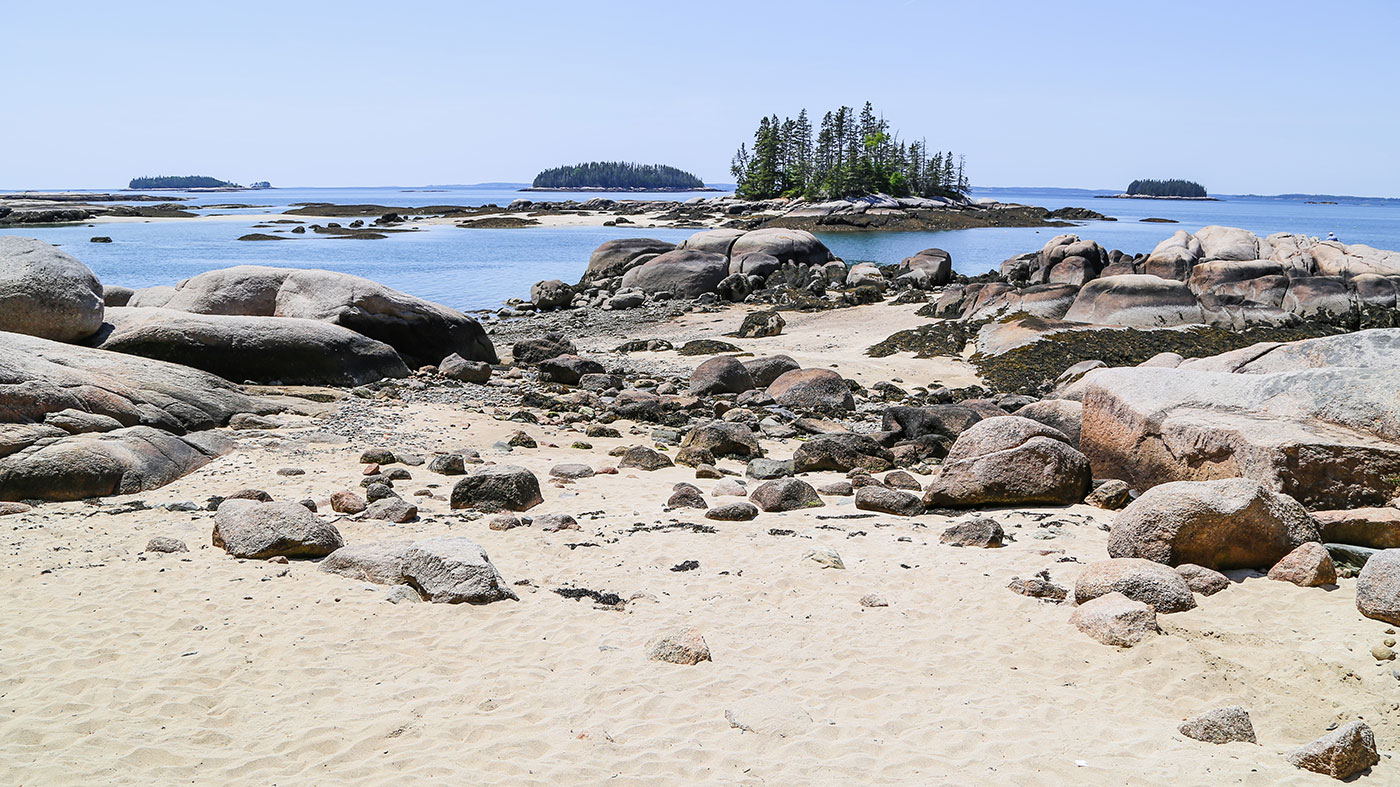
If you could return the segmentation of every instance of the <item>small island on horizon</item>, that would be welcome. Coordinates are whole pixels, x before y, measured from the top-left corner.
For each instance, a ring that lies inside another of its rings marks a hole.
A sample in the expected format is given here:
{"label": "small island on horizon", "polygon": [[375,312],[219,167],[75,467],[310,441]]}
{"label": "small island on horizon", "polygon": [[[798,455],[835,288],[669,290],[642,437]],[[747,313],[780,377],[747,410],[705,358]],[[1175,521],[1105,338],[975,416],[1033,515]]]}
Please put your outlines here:
{"label": "small island on horizon", "polygon": [[1210,197],[1202,185],[1193,181],[1181,179],[1137,179],[1130,183],[1125,194],[1107,195],[1101,198],[1173,199],[1208,200],[1216,201],[1216,198]]}
{"label": "small island on horizon", "polygon": [[184,176],[170,176],[146,176],[133,178],[129,181],[128,189],[141,190],[190,190],[213,191],[258,190],[271,188],[269,181],[257,181],[246,187],[236,183],[222,180],[209,176],[188,175]]}
{"label": "small island on horizon", "polygon": [[588,162],[546,169],[535,176],[531,186],[520,191],[583,191],[662,192],[719,191],[706,185],[698,176],[674,167],[656,164],[646,165],[629,162]]}

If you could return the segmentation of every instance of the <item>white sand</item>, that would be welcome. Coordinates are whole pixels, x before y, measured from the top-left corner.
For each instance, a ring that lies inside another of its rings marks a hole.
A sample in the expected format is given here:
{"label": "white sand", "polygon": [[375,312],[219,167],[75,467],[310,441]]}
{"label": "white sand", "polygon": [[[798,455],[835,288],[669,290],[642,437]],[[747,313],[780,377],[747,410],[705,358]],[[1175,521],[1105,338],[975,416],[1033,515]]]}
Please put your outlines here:
{"label": "white sand", "polygon": [[[1084,562],[1105,558],[1107,513],[1081,506],[1048,512],[1063,526],[1042,529],[1027,514],[997,513],[1016,541],[997,551],[940,546],[943,517],[820,518],[857,513],[849,498],[827,497],[827,507],[714,525],[718,533],[628,532],[635,523],[706,522],[696,511],[662,512],[672,483],[694,480],[691,469],[627,471],[544,488],[545,503],[530,512],[578,515],[582,531],[493,530],[449,511],[445,499],[420,501],[424,520],[406,525],[340,519],[348,543],[426,535],[465,535],[483,545],[522,599],[479,607],[385,603],[386,588],[323,573],[310,561],[282,565],[233,559],[208,544],[213,515],[150,510],[109,516],[81,503],[53,504],[0,520],[0,588],[6,614],[0,632],[0,784],[401,784],[415,782],[514,784],[1329,784],[1329,779],[1288,766],[1280,752],[1321,735],[1333,721],[1364,718],[1388,752],[1399,735],[1396,677],[1368,655],[1387,627],[1355,613],[1353,580],[1331,591],[1248,578],[1189,612],[1159,618],[1169,633],[1125,652],[1099,645],[1067,623],[1072,609],[1012,594],[1005,584],[1045,568],[1067,588]],[[647,442],[648,426],[622,439],[592,439],[592,452],[567,447],[583,435],[556,427],[506,423],[462,406],[380,404],[403,424],[343,446],[243,434],[243,449],[163,489],[134,496],[153,505],[259,486],[279,499],[326,498],[338,488],[359,488],[358,451],[373,444],[432,450],[475,445],[487,460],[521,464],[545,479],[551,465],[569,460],[612,465],[607,448]],[[788,334],[762,341],[810,363],[866,341],[857,315],[878,308],[895,326],[909,320],[902,307],[872,307],[790,319]],[[742,732],[725,722],[725,709],[758,694],[800,705],[815,722],[790,738]],[[1199,743],[1175,732],[1180,719],[1228,703],[1248,708],[1262,745]],[[699,627],[715,661],[690,667],[645,660],[644,642],[678,623]],[[562,598],[548,589],[573,584],[622,595],[651,594],[616,611]],[[913,383],[953,372],[954,365],[894,358],[887,365]],[[416,466],[401,493],[431,486],[443,498],[454,480]],[[192,547],[187,555],[138,555],[149,537],[180,537]],[[500,454],[490,446],[518,427],[541,439],[541,447]],[[847,570],[821,569],[801,556],[816,545],[838,549]],[[1396,783],[1395,764],[1385,757],[1365,784]],[[889,600],[888,608],[862,608],[857,600],[873,591]],[[304,477],[275,476],[284,465],[306,468]],[[769,453],[783,459],[797,444],[787,440]],[[854,356],[842,372],[860,375],[864,361]],[[700,561],[695,571],[669,571],[684,560]]]}

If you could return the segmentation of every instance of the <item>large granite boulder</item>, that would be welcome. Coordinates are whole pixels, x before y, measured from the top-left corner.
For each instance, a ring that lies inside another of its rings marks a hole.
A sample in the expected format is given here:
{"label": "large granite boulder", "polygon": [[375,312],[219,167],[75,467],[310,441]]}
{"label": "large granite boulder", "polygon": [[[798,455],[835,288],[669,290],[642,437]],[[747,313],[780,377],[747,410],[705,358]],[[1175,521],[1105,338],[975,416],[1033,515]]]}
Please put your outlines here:
{"label": "large granite boulder", "polygon": [[689,388],[691,395],[702,396],[726,393],[741,393],[755,387],[753,379],[745,365],[733,356],[722,355],[711,358],[701,363],[692,373]]}
{"label": "large granite boulder", "polygon": [[272,384],[357,386],[389,377],[406,377],[410,372],[396,351],[391,346],[333,324],[309,319],[195,314],[160,308],[117,308],[106,309],[106,324],[92,340],[98,348],[190,366],[233,380]]}
{"label": "large granite boulder", "polygon": [[751,253],[761,253],[774,257],[782,263],[792,263],[798,265],[821,265],[833,259],[833,255],[827,247],[811,233],[804,230],[773,228],[750,231],[734,241],[729,252],[731,257],[739,257]]}
{"label": "large granite boulder", "polygon": [[1140,491],[1169,481],[1250,478],[1312,507],[1334,509],[1383,504],[1393,496],[1393,478],[1400,474],[1400,404],[1394,393],[1400,386],[1400,369],[1336,367],[1256,374],[1233,374],[1183,368],[1118,368],[1097,370],[1087,379],[1080,446],[1100,477],[1121,479]]}
{"label": "large granite boulder", "polygon": [[0,332],[0,424],[42,421],[46,414],[70,409],[112,417],[125,426],[147,425],[178,433],[224,425],[237,413],[270,414],[280,409],[275,403],[247,395],[229,381],[199,370],[170,363],[98,349],[70,345],[15,333]]}
{"label": "large granite boulder", "polygon": [[323,571],[349,577],[354,580],[389,585],[406,584],[407,580],[403,572],[404,555],[413,542],[408,540],[391,540],[344,546],[330,553],[318,566]]}
{"label": "large granite boulder", "polygon": [[827,369],[799,369],[783,373],[768,386],[767,392],[780,405],[797,410],[830,413],[846,412],[854,409],[854,398],[844,378],[834,371]]}
{"label": "large granite boulder", "polygon": [[850,433],[819,435],[806,441],[796,449],[793,456],[794,472],[798,473],[822,470],[834,470],[844,472],[859,467],[874,471],[889,469],[893,463],[893,455],[869,435]]}
{"label": "large granite boulder", "polygon": [[1068,234],[1054,237],[1039,252],[1029,273],[1029,283],[1034,284],[1067,284],[1079,287],[1096,278],[1108,263],[1108,253],[1093,240],[1082,240],[1076,235]]}
{"label": "large granite boulder", "polygon": [[766,388],[770,385],[779,377],[786,372],[800,369],[800,365],[794,359],[787,355],[780,354],[771,356],[761,356],[743,362],[743,366],[749,373],[755,387]]}
{"label": "large granite boulder", "polygon": [[1159,243],[1143,262],[1143,273],[1169,279],[1181,281],[1187,280],[1195,264],[1200,260],[1202,253],[1201,242],[1192,235],[1183,230],[1177,230],[1171,237]]}
{"label": "large granite boulder", "polygon": [[1083,408],[1081,402],[1065,399],[1045,399],[1040,401],[1029,403],[1016,410],[1013,415],[1034,420],[1062,433],[1067,437],[1071,446],[1079,447],[1082,428]]}
{"label": "large granite boulder", "polygon": [[402,560],[402,571],[409,584],[419,591],[423,598],[433,603],[458,603],[481,604],[504,600],[518,600],[518,597],[490,560],[483,548],[474,542],[461,537],[439,537],[414,542],[405,550]]}
{"label": "large granite boulder", "polygon": [[1108,541],[1108,554],[1119,558],[1138,557],[1172,566],[1189,563],[1217,570],[1244,568],[1269,568],[1300,545],[1320,538],[1316,526],[1302,505],[1292,498],[1273,491],[1253,479],[1236,478],[1199,482],[1171,482],[1151,488],[1130,504],[1115,519]]}
{"label": "large granite boulder", "polygon": [[1263,374],[1329,367],[1400,368],[1400,328],[1394,329],[1372,329],[1287,343],[1269,342],[1255,344],[1241,349],[1203,358],[1183,360],[1179,368],[1195,371]]}
{"label": "large granite boulder", "polygon": [[233,449],[233,441],[220,433],[202,432],[180,436],[148,426],[133,426],[104,432],[57,436],[42,436],[0,458],[0,500],[11,501],[34,499],[62,501],[135,493],[154,489],[174,481]]}
{"label": "large granite boulder", "polygon": [[468,360],[497,363],[495,348],[477,321],[457,311],[404,293],[363,278],[330,271],[289,269],[246,265],[207,272],[180,282],[171,298],[163,305],[169,309],[205,314],[300,318],[332,323],[392,346],[410,368],[435,364],[454,352]]}
{"label": "large granite boulder", "polygon": [[1310,321],[1349,326],[1353,325],[1353,313],[1357,307],[1345,280],[1339,277],[1314,276],[1310,277],[1297,277],[1290,280],[1281,303],[1282,309]]}
{"label": "large granite boulder", "polygon": [[1218,260],[1229,261],[1247,261],[1260,259],[1260,239],[1253,233],[1244,229],[1214,225],[1203,228],[1194,233],[1194,238],[1200,243],[1201,262],[1209,262]]}
{"label": "large granite boulder", "polygon": [[[683,241],[675,248],[701,251],[729,257],[731,249],[736,241],[747,233],[743,230],[728,228],[719,229],[705,230],[695,233]],[[731,268],[731,273],[740,272]]]}
{"label": "large granite boulder", "polygon": [[682,448],[693,448],[705,450],[714,458],[731,457],[746,459],[761,457],[763,452],[752,429],[745,424],[716,420],[699,424],[685,435],[681,443]]}
{"label": "large granite boulder", "polygon": [[924,504],[929,507],[960,507],[981,505],[1070,504],[1080,502],[1089,491],[1091,480],[1088,460],[1070,444],[1064,434],[1041,423],[1017,416],[999,416],[985,419],[971,426],[958,437],[924,494]]}
{"label": "large granite boulder", "polygon": [[0,236],[0,331],[20,333],[63,342],[73,342],[88,338],[101,327],[104,309],[103,287],[94,273],[81,262],[52,245],[35,239],[12,236]]}
{"label": "large granite boulder", "polygon": [[1374,554],[1368,559],[1358,575],[1356,587],[1356,605],[1360,613],[1366,617],[1383,621],[1392,625],[1400,625],[1400,549],[1385,549]]}
{"label": "large granite boulder", "polygon": [[708,292],[714,292],[719,284],[728,274],[729,261],[721,255],[689,249],[679,249],[661,254],[645,263],[628,271],[622,278],[621,286],[625,289],[635,289],[647,293],[668,292],[677,297],[692,298]]}
{"label": "large granite boulder", "polygon": [[1074,589],[1074,600],[1077,605],[1114,592],[1121,593],[1129,599],[1148,604],[1159,614],[1167,614],[1194,609],[1196,604],[1192,591],[1184,578],[1173,569],[1155,562],[1138,558],[1113,558],[1088,564],[1077,578]]}
{"label": "large granite boulder", "polygon": [[220,504],[216,512],[212,538],[213,546],[222,548],[235,558],[262,559],[278,556],[304,558],[324,557],[343,547],[344,541],[336,527],[321,519],[298,502],[263,502],[246,499],[227,499]]}
{"label": "large granite boulder", "polygon": [[1167,327],[1202,323],[1202,315],[1199,303],[1189,287],[1183,282],[1142,274],[1127,274],[1096,279],[1083,286],[1064,317],[1068,321],[1094,324],[1143,328]]}
{"label": "large granite boulder", "polygon": [[677,248],[675,244],[650,238],[624,238],[607,241],[592,251],[587,269],[579,285],[586,286],[599,280],[621,276],[632,268],[657,255],[663,254]]}
{"label": "large granite boulder", "polygon": [[929,248],[903,259],[896,268],[895,275],[896,280],[901,280],[920,288],[928,288],[946,285],[951,280],[952,272],[951,256],[947,251],[936,248]]}

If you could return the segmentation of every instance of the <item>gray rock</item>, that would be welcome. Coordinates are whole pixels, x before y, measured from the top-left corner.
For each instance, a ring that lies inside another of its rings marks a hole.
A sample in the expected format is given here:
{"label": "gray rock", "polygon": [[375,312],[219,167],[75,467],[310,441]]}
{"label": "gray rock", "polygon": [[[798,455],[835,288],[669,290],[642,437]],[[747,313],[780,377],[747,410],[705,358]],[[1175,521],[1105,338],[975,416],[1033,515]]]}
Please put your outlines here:
{"label": "gray rock", "polygon": [[61,429],[70,434],[82,434],[112,431],[122,427],[122,423],[116,419],[109,416],[86,412],[70,408],[61,411],[48,413],[43,419],[44,425]]}
{"label": "gray rock", "polygon": [[619,470],[633,468],[648,471],[653,471],[675,466],[672,460],[663,454],[645,446],[631,446],[623,455],[618,465]]}
{"label": "gray rock", "polygon": [[1075,603],[1082,604],[1113,592],[1121,593],[1128,598],[1148,604],[1158,613],[1165,614],[1185,611],[1195,608],[1196,604],[1190,588],[1183,577],[1171,568],[1151,561],[1134,558],[1120,558],[1093,562],[1084,568],[1075,584]]}
{"label": "gray rock", "polygon": [[183,553],[189,551],[187,545],[181,540],[170,537],[162,537],[158,536],[150,539],[147,544],[144,551],[150,553]]}
{"label": "gray rock", "polygon": [[212,540],[215,547],[222,548],[236,558],[261,559],[276,556],[303,558],[323,557],[345,545],[338,530],[298,503],[288,502],[263,502],[230,498],[220,504],[216,513]]}
{"label": "gray rock", "polygon": [[940,536],[940,543],[961,547],[995,548],[1003,545],[1004,532],[999,523],[992,519],[984,517],[974,519],[958,523],[945,529]]}
{"label": "gray rock", "polygon": [[575,296],[574,289],[562,281],[556,279],[537,282],[531,288],[531,301],[540,309],[554,309],[566,307],[572,304]]}
{"label": "gray rock", "polygon": [[452,509],[471,508],[490,513],[506,510],[515,511],[525,511],[543,502],[537,477],[530,471],[521,467],[509,465],[488,465],[480,468],[456,483],[450,496],[450,505]]}
{"label": "gray rock", "polygon": [[661,254],[637,267],[628,270],[622,277],[621,286],[627,289],[636,289],[648,294],[664,292],[669,293],[674,297],[691,298],[715,291],[720,282],[728,275],[729,261],[721,255],[689,249],[678,249]]}
{"label": "gray rock", "polygon": [[577,385],[585,374],[601,374],[605,368],[598,362],[575,355],[566,354],[543,360],[538,363],[541,382],[553,382],[568,385]]}
{"label": "gray rock", "polygon": [[349,577],[354,580],[390,585],[399,585],[408,581],[403,572],[403,560],[412,542],[408,540],[392,540],[343,546],[328,555],[318,566],[323,571]]}
{"label": "gray rock", "polygon": [[743,362],[743,366],[748,372],[752,380],[753,387],[766,389],[774,381],[784,373],[800,369],[800,365],[788,355],[776,355],[759,357]]}
{"label": "gray rock", "polygon": [[104,311],[103,288],[95,274],[81,262],[52,245],[34,239],[0,235],[0,331],[21,333],[61,342],[76,342],[89,337],[101,327]]}
{"label": "gray rock", "polygon": [[734,457],[744,459],[761,456],[763,452],[753,431],[746,424],[721,421],[710,421],[699,425],[689,431],[681,441],[682,448],[696,448],[705,450],[713,457]]}
{"label": "gray rock", "polygon": [[846,381],[838,374],[828,369],[799,369],[783,373],[767,387],[767,392],[780,405],[795,410],[825,413],[842,413],[854,409],[854,400]]}
{"label": "gray rock", "polygon": [[512,356],[515,363],[531,365],[563,355],[576,355],[577,348],[573,341],[562,334],[555,332],[549,332],[540,336],[518,341],[512,346]]}
{"label": "gray rock", "polygon": [[875,511],[900,516],[916,516],[923,513],[924,509],[920,496],[904,491],[871,485],[858,488],[855,493],[855,505],[857,509]]}
{"label": "gray rock", "polygon": [[1109,536],[1108,551],[1112,557],[1139,557],[1172,566],[1191,563],[1218,570],[1238,568],[1269,568],[1302,543],[1318,540],[1319,535],[1308,513],[1298,502],[1248,478],[1198,482],[1182,481],[1153,487],[1117,515]]}
{"label": "gray rock", "polygon": [[1323,774],[1339,780],[1347,779],[1379,763],[1379,758],[1372,730],[1363,721],[1353,721],[1303,746],[1289,752],[1285,755],[1287,760],[1296,767]]}
{"label": "gray rock", "polygon": [[978,505],[1070,504],[1082,501],[1090,486],[1089,461],[1070,445],[1063,434],[1038,422],[1015,416],[1000,416],[979,421],[959,435],[924,495],[924,504],[929,507],[960,507]]}
{"label": "gray rock", "polygon": [[1363,616],[1400,626],[1400,549],[1385,549],[1372,554],[1359,573],[1356,584],[1356,607]]}
{"label": "gray rock", "polygon": [[748,496],[751,502],[765,512],[783,512],[824,506],[815,489],[807,482],[794,478],[784,478],[765,482],[756,487]]}
{"label": "gray rock", "polygon": [[744,364],[732,356],[721,355],[713,357],[701,363],[694,371],[691,376],[689,391],[692,395],[703,396],[725,393],[742,393],[756,386]]}
{"label": "gray rock", "polygon": [[656,256],[675,249],[676,245],[668,242],[647,238],[624,238],[605,242],[592,252],[587,269],[580,283],[581,288],[599,280],[621,276],[632,268]]}
{"label": "gray rock", "polygon": [[106,432],[57,437],[42,437],[0,459],[0,500],[72,500],[134,493],[158,488],[192,472],[233,449],[233,442],[223,435],[211,432],[193,433],[181,436],[147,426],[135,426]]}
{"label": "gray rock", "polygon": [[756,518],[759,513],[759,509],[751,503],[744,501],[736,501],[715,506],[706,511],[705,518],[720,521],[747,521]]}
{"label": "gray rock", "polygon": [[409,370],[393,347],[349,329],[318,320],[281,317],[193,314],[165,308],[117,308],[106,309],[106,323],[92,341],[101,349],[156,359],[204,370],[228,379],[291,385],[357,386],[387,378],[408,377]]}
{"label": "gray rock", "polygon": [[794,469],[797,473],[824,470],[847,471],[859,467],[874,471],[886,470],[892,466],[893,458],[890,452],[869,436],[858,434],[830,434],[816,436],[804,442],[793,454]]}
{"label": "gray rock", "polygon": [[792,476],[794,472],[794,464],[792,460],[763,459],[763,458],[749,460],[746,468],[745,475],[750,478],[761,480],[772,480]]}
{"label": "gray rock", "polygon": [[195,313],[314,319],[346,328],[393,347],[411,369],[435,364],[454,352],[467,359],[497,363],[496,350],[478,322],[458,311],[414,297],[360,277],[325,270],[278,268],[245,265],[203,273],[179,283],[173,296],[163,305],[167,308]]}
{"label": "gray rock", "polygon": [[798,265],[821,265],[833,259],[830,250],[811,233],[801,230],[773,228],[750,231],[734,241],[729,252],[732,259],[752,253],[761,253],[775,258],[781,263],[792,263]]}
{"label": "gray rock", "polygon": [[485,384],[491,376],[491,364],[479,361],[469,361],[454,353],[441,360],[438,371],[445,377],[463,382],[478,384]]}
{"label": "gray rock", "polygon": [[1110,479],[1096,486],[1085,499],[1084,503],[1106,510],[1119,510],[1127,506],[1131,500],[1131,490],[1127,483],[1116,479]]}
{"label": "gray rock", "polygon": [[403,573],[409,584],[417,588],[426,600],[436,603],[458,603],[481,604],[508,599],[519,600],[517,596],[479,545],[465,538],[443,537],[413,542],[404,553],[402,563]]}
{"label": "gray rock", "polygon": [[586,464],[580,463],[562,463],[552,467],[550,471],[550,476],[558,478],[577,479],[592,477],[595,473],[592,467]]}
{"label": "gray rock", "polygon": [[1151,635],[1161,632],[1156,620],[1156,614],[1148,604],[1132,600],[1117,592],[1110,592],[1077,607],[1071,617],[1071,621],[1079,630],[1103,644],[1121,647],[1132,647]]}
{"label": "gray rock", "polygon": [[381,520],[396,523],[406,523],[418,518],[418,508],[397,496],[393,496],[377,500],[369,505],[364,513],[367,519]]}
{"label": "gray rock", "polygon": [[1242,706],[1228,706],[1215,709],[1182,722],[1178,728],[1180,733],[1193,739],[1216,744],[1236,742],[1258,743],[1248,712]]}
{"label": "gray rock", "polygon": [[1177,566],[1175,570],[1185,581],[1192,592],[1205,596],[1210,596],[1228,588],[1230,584],[1229,580],[1224,574],[1205,567],[1190,563],[1186,563]]}
{"label": "gray rock", "polygon": [[700,662],[712,660],[710,649],[699,631],[692,627],[683,627],[664,632],[646,643],[646,653],[649,660],[665,662],[682,665],[694,665]]}

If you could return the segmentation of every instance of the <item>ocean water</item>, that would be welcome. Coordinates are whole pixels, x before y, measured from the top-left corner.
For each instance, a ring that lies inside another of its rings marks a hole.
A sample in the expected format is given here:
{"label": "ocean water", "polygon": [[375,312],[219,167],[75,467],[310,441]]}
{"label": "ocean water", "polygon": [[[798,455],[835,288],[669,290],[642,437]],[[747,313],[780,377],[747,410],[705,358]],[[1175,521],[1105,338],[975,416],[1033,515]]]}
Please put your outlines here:
{"label": "ocean water", "polygon": [[[675,242],[689,236],[690,230],[622,228],[461,229],[443,225],[378,240],[356,240],[309,234],[284,242],[238,242],[262,216],[300,202],[410,206],[506,204],[519,197],[538,200],[585,199],[597,196],[638,199],[687,199],[698,194],[519,192],[516,184],[467,187],[288,189],[225,193],[165,194],[194,197],[191,206],[238,203],[260,206],[240,209],[203,209],[198,212],[243,215],[247,220],[133,222],[70,226],[0,228],[0,233],[25,235],[58,244],[93,268],[104,283],[136,287],[170,284],[204,271],[241,264],[332,269],[364,277],[463,310],[494,308],[509,297],[527,297],[532,282],[554,278],[575,282],[585,269],[590,252],[603,241],[624,236],[652,237]],[[1322,236],[1334,231],[1343,241],[1400,250],[1400,200],[1336,198],[1338,205],[1308,204],[1311,198],[1227,197],[1218,202],[1096,199],[1109,191],[979,188],[973,196],[1047,207],[1080,206],[1120,218],[1115,222],[1083,222],[1073,228],[988,228],[935,232],[818,233],[822,239],[843,260],[892,263],[930,246],[950,251],[957,271],[972,275],[996,268],[1006,257],[1040,248],[1050,237],[1067,232],[1094,239],[1107,248],[1144,253],[1178,229],[1192,231],[1213,223],[1247,228],[1261,235],[1283,231]],[[1145,217],[1171,218],[1181,224],[1142,223]],[[110,245],[87,242],[93,235],[111,236]]]}

